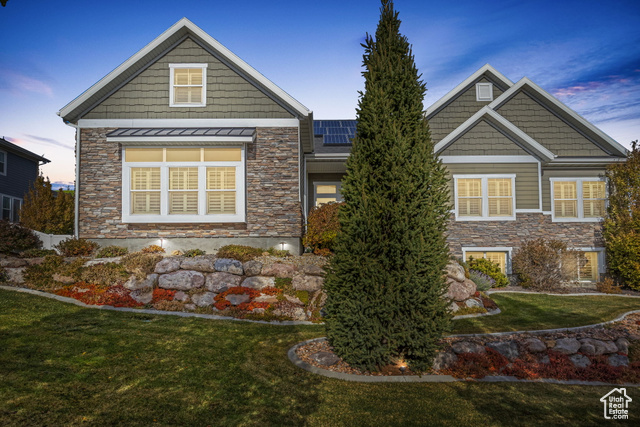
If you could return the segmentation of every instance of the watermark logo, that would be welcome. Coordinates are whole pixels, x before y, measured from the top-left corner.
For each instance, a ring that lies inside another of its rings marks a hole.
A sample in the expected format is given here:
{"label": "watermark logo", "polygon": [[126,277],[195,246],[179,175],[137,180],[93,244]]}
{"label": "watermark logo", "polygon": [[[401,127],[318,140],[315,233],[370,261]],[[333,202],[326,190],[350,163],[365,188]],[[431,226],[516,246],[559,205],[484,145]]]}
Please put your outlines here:
{"label": "watermark logo", "polygon": [[628,403],[632,401],[631,397],[627,396],[626,388],[615,388],[603,396],[600,400],[604,405],[604,419],[629,419]]}

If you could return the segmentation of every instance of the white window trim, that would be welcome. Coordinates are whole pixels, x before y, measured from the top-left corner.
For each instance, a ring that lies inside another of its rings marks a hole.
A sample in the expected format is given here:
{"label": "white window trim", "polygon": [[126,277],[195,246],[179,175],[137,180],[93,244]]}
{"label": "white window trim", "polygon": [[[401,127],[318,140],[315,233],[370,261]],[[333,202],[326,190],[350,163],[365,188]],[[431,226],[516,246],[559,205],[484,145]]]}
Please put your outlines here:
{"label": "white window trim", "polygon": [[[245,222],[246,214],[245,161],[245,148],[237,146],[216,146],[216,148],[241,148],[241,161],[203,162],[125,162],[125,147],[122,148],[122,223],[240,223]],[[151,215],[131,214],[131,191],[130,186],[131,168],[138,167],[159,167],[161,174],[161,215]],[[236,214],[206,214],[206,171],[206,167],[236,167]],[[174,215],[168,213],[169,209],[168,172],[170,167],[198,167],[198,215]],[[157,146],[153,147],[145,146],[143,148],[173,148],[175,147]],[[189,147],[193,148],[208,148],[206,147]]]}
{"label": "white window trim", "polygon": [[[585,181],[601,181],[606,183],[606,179],[602,177],[588,177],[576,178],[554,177],[549,178],[550,184],[551,210],[552,222],[598,222],[602,221],[602,217],[594,218],[584,218],[583,205],[584,200],[583,199],[582,183]],[[576,182],[577,204],[577,212],[578,216],[575,218],[555,218],[555,206],[554,183],[558,181],[561,182]],[[605,209],[608,202],[608,192],[605,184]]]}
{"label": "white window trim", "polygon": [[[207,84],[206,79],[208,64],[184,63],[186,64],[169,64],[170,71],[169,90],[169,103],[170,107],[184,107],[188,108],[195,107],[206,107]],[[178,104],[174,103],[174,69],[182,69],[184,68],[202,68],[202,102],[200,103]]]}
{"label": "white window trim", "polygon": [[513,248],[511,247],[462,247],[463,260],[466,260],[466,256],[467,252],[503,252],[507,253],[506,260],[506,274],[512,274],[512,265],[511,261]]}
{"label": "white window trim", "polygon": [[[598,281],[602,276],[602,275],[606,274],[606,249],[602,247],[578,247],[576,248],[570,248],[570,249],[583,252],[597,252],[597,256],[598,268],[597,270],[598,274]],[[585,280],[579,282],[591,283],[595,282]]]}
{"label": "white window trim", "polygon": [[[480,101],[484,102],[488,101],[492,101],[494,100],[493,93],[493,84],[491,83],[476,83],[476,101]],[[485,98],[481,97],[481,88],[483,87],[488,87],[489,89],[490,94],[489,96]]]}
{"label": "white window trim", "polygon": [[[314,181],[313,198],[313,206],[316,206],[316,202],[318,197],[328,196],[331,195],[335,195],[337,203],[342,201],[341,188],[341,181]],[[318,193],[316,188],[320,185],[336,185],[336,193]]]}
{"label": "white window trim", "polygon": [[13,217],[14,208],[14,204],[18,201],[20,202],[22,208],[23,200],[24,199],[4,194],[0,194],[0,220],[2,220],[4,212],[4,197],[9,198],[10,202],[10,205],[9,222],[15,222],[16,218]]}
{"label": "white window trim", "polygon": [[0,153],[2,153],[4,154],[4,158],[2,170],[0,170],[0,175],[4,176],[8,175],[7,174],[8,165],[7,167],[8,161],[8,155],[6,151],[0,150]]}
{"label": "white window trim", "polygon": [[[454,198],[455,202],[454,207],[455,217],[456,221],[509,221],[516,220],[516,189],[515,184],[516,174],[475,174],[473,175],[454,175]],[[489,208],[488,203],[488,179],[495,179],[493,178],[511,179],[512,197],[512,209],[513,215],[511,216],[498,217],[494,216],[490,217],[488,212]],[[482,216],[475,217],[467,216],[459,216],[458,191],[458,179],[481,179],[482,197]]]}

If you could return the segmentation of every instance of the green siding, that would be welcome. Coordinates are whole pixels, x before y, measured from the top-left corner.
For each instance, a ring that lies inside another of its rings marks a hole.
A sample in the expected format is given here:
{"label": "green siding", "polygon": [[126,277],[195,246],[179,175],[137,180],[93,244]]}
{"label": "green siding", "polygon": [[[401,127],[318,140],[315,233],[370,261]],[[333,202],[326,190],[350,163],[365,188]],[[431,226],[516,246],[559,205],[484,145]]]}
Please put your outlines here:
{"label": "green siding", "polygon": [[542,168],[542,187],[543,207],[543,211],[547,212],[551,211],[551,183],[550,178],[568,178],[603,177],[605,172],[605,168],[581,169],[548,169]]}
{"label": "green siding", "polygon": [[447,147],[441,154],[446,156],[457,155],[463,155],[467,156],[472,155],[527,155],[528,153],[484,120],[482,120],[466,132],[452,144]]}
{"label": "green siding", "polygon": [[[436,144],[483,107],[491,102],[489,101],[476,101],[476,93],[475,84],[480,82],[485,83],[490,83],[491,81],[484,77],[476,81],[467,89],[433,116],[429,120],[432,139]],[[495,99],[504,93],[493,83],[493,95]]]}
{"label": "green siding", "polygon": [[454,189],[453,175],[494,174],[516,174],[515,184],[516,209],[539,209],[538,163],[516,163],[512,164],[502,163],[497,164],[445,164],[451,179],[449,184],[452,204],[453,203]]}
{"label": "green siding", "polygon": [[[170,119],[203,118],[289,118],[294,117],[280,105],[226,65],[221,62],[188,37],[179,45],[158,60],[145,70],[81,118],[88,119]],[[169,67],[171,63],[207,63],[207,107],[186,108],[182,107],[169,107]]]}
{"label": "green siding", "polygon": [[505,104],[498,109],[499,113],[553,153],[559,156],[602,156],[607,154],[558,117],[545,108],[521,90]]}

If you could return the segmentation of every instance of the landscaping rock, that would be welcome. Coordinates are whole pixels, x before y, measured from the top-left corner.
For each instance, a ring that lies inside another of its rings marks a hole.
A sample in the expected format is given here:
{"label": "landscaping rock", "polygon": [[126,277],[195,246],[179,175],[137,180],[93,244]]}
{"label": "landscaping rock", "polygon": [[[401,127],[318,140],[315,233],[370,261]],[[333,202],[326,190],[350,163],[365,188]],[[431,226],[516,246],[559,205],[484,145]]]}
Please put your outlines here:
{"label": "landscaping rock", "polygon": [[286,278],[292,278],[295,272],[295,266],[291,264],[275,263],[274,264],[263,266],[261,275],[266,276],[270,276]]}
{"label": "landscaping rock", "polygon": [[603,342],[605,346],[605,354],[616,353],[618,352],[618,348],[616,344],[612,341],[603,341]]}
{"label": "landscaping rock", "polygon": [[298,297],[285,294],[284,296],[286,300],[292,303],[299,305],[304,305],[304,304]]}
{"label": "landscaping rock", "polygon": [[580,354],[573,354],[573,355],[569,357],[569,358],[575,367],[580,368],[585,368],[590,365],[591,365],[591,362],[587,356]]}
{"label": "landscaping rock", "polygon": [[217,294],[212,292],[205,292],[203,293],[193,294],[191,297],[192,302],[198,307],[206,307],[210,306],[214,303],[214,299]]}
{"label": "landscaping rock", "polygon": [[218,272],[214,273],[206,274],[206,279],[205,286],[208,291],[220,293],[225,291],[231,287],[239,286],[242,281],[242,277],[230,273],[222,272]]}
{"label": "landscaping rock", "polygon": [[216,271],[222,272],[226,272],[237,275],[243,275],[244,271],[243,272],[243,267],[241,262],[233,259],[227,259],[223,258],[216,260],[214,265]]}
{"label": "landscaping rock", "polygon": [[258,307],[259,308],[255,308],[250,312],[257,314],[264,314],[266,311],[266,309]]}
{"label": "landscaping rock", "polygon": [[451,345],[452,350],[457,354],[470,353],[477,353],[482,354],[486,353],[485,347],[479,344],[473,342],[465,341],[459,341]]}
{"label": "landscaping rock", "polygon": [[319,276],[312,276],[297,274],[293,277],[292,284],[293,290],[303,290],[311,292],[314,292],[322,289],[324,282],[324,278]]}
{"label": "landscaping rock", "polygon": [[484,307],[481,301],[478,300],[474,298],[470,298],[465,301],[465,305],[470,308],[473,307],[478,307],[482,308]]}
{"label": "landscaping rock", "polygon": [[148,287],[146,288],[141,288],[133,290],[130,293],[131,298],[140,303],[144,304],[148,304],[152,301],[153,297],[153,288]]}
{"label": "landscaping rock", "polygon": [[615,341],[615,342],[618,348],[618,351],[625,354],[628,354],[628,350],[630,345],[630,342],[625,338],[620,338]]}
{"label": "landscaping rock", "polygon": [[254,299],[255,302],[261,302],[272,303],[276,303],[278,300],[279,299],[275,296],[271,295],[262,295]]}
{"label": "landscaping rock", "polygon": [[542,364],[546,365],[550,364],[550,359],[548,355],[546,353],[544,356],[543,354],[541,358],[540,356],[539,363]]}
{"label": "landscaping rock", "polygon": [[325,351],[320,351],[311,355],[310,358],[318,364],[324,366],[332,366],[339,362],[340,358],[333,353]]}
{"label": "landscaping rock", "polygon": [[163,274],[172,272],[176,271],[180,269],[181,260],[180,258],[168,257],[170,258],[165,258],[156,264],[154,271],[156,273]]}
{"label": "landscaping rock", "polygon": [[609,353],[616,353],[618,350],[617,346],[611,341],[607,341],[607,342],[595,339],[590,338],[580,339],[581,345],[585,346],[585,350],[589,350],[588,345],[595,347],[593,353],[589,353],[597,356]]}
{"label": "landscaping rock", "polygon": [[321,267],[314,265],[304,265],[300,267],[299,271],[306,275],[317,276],[322,276],[324,277],[326,273],[324,269]]}
{"label": "landscaping rock", "polygon": [[515,341],[498,341],[486,343],[486,346],[496,351],[505,357],[512,362],[519,357],[518,347]]}
{"label": "landscaping rock", "polygon": [[530,353],[538,353],[546,351],[547,349],[546,345],[540,339],[536,338],[528,338],[522,342],[522,347],[523,345],[524,350]]}
{"label": "landscaping rock", "polygon": [[275,284],[275,280],[273,277],[256,276],[252,277],[248,277],[242,282],[242,286],[247,287],[258,290],[260,290],[266,287],[273,287]]}
{"label": "landscaping rock", "polygon": [[185,258],[183,259],[179,267],[184,270],[193,270],[207,273],[216,271],[215,265],[212,259],[208,257],[204,256],[195,256],[197,257]]}
{"label": "landscaping rock", "polygon": [[276,304],[272,313],[276,316],[290,317],[293,320],[299,321],[306,320],[306,316],[305,312],[303,308],[297,305],[291,303],[287,301],[280,301]]}
{"label": "landscaping rock", "polygon": [[247,294],[230,294],[225,297],[225,299],[235,306],[250,301],[251,297]]}
{"label": "landscaping rock", "polygon": [[190,300],[190,299],[189,295],[182,291],[177,291],[174,296],[174,300],[185,303],[186,302]]}
{"label": "landscaping rock", "polygon": [[583,343],[580,348],[578,352],[591,356],[596,354],[596,350],[594,346],[592,344],[588,343]]}
{"label": "landscaping rock", "polygon": [[243,264],[244,274],[247,276],[256,276],[260,275],[262,271],[263,265],[261,262],[255,260],[251,260],[249,261],[248,261]]}
{"label": "landscaping rock", "polygon": [[460,310],[460,307],[454,302],[452,302],[448,307],[451,312],[454,313]]}
{"label": "landscaping rock", "polygon": [[195,304],[185,304],[184,307],[185,310],[190,311],[195,311],[197,307],[196,306]]}
{"label": "landscaping rock", "polygon": [[447,265],[445,269],[447,277],[449,277],[458,282],[463,282],[466,278],[464,267],[463,267],[456,261],[450,261],[448,265]]}
{"label": "landscaping rock", "polygon": [[476,291],[476,286],[474,282],[468,279],[464,279],[463,281],[457,281],[450,278],[447,278],[448,291],[445,295],[446,298],[456,301],[464,301],[468,299],[473,296]]}
{"label": "landscaping rock", "polygon": [[16,268],[25,267],[29,265],[28,261],[25,259],[20,258],[16,258],[10,257],[12,258],[0,258],[0,267],[7,268]]}
{"label": "landscaping rock", "polygon": [[98,258],[86,261],[84,264],[84,267],[88,267],[96,265],[101,265],[109,263],[120,263],[122,257],[110,257],[108,258]]}
{"label": "landscaping rock", "polygon": [[627,356],[615,354],[608,357],[608,361],[609,365],[614,367],[623,366],[628,366],[629,362],[629,360]]}
{"label": "landscaping rock", "polygon": [[552,347],[554,351],[564,354],[574,354],[580,349],[581,343],[577,339],[573,338],[564,338],[556,341],[555,347]]}
{"label": "landscaping rock", "polygon": [[205,284],[205,278],[203,274],[199,272],[187,270],[181,270],[170,273],[161,275],[158,280],[159,287],[167,289],[183,290],[190,290],[200,288]]}
{"label": "landscaping rock", "polygon": [[15,284],[19,285],[24,284],[24,279],[23,274],[26,268],[27,267],[21,267],[17,268],[5,268],[6,282]]}
{"label": "landscaping rock", "polygon": [[133,291],[134,290],[138,290],[147,288],[151,288],[157,283],[158,279],[158,274],[149,274],[146,278],[142,279],[137,279],[135,275],[131,275],[129,279],[125,282],[123,286],[128,289]]}
{"label": "landscaping rock", "polygon": [[449,352],[440,352],[435,355],[433,365],[433,369],[437,371],[448,368],[452,365],[457,362],[458,358],[455,353]]}
{"label": "landscaping rock", "polygon": [[73,277],[69,276],[62,275],[57,273],[52,274],[52,279],[57,282],[63,283],[64,284],[68,284],[75,283],[76,281]]}

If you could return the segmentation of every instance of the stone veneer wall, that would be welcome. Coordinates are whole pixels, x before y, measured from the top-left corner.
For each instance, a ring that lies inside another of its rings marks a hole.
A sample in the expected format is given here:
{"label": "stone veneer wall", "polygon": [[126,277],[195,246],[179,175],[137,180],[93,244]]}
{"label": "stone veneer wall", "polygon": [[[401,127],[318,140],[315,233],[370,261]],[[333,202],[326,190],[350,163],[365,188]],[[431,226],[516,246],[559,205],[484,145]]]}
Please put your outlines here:
{"label": "stone veneer wall", "polygon": [[566,242],[568,246],[577,248],[586,247],[604,247],[601,224],[592,222],[552,222],[551,215],[546,215],[539,213],[517,213],[515,221],[456,221],[453,217],[449,224],[448,241],[452,255],[462,257],[462,247],[511,247],[516,249],[525,241],[538,238],[557,239]]}
{"label": "stone veneer wall", "polygon": [[246,223],[195,223],[173,224],[126,224],[121,222],[122,198],[122,165],[121,146],[116,142],[107,142],[106,135],[115,129],[109,128],[81,129],[79,200],[79,237],[93,239],[231,237],[286,237],[301,238],[303,225],[301,204],[299,200],[299,150],[297,128],[258,128],[255,142],[246,146]]}

